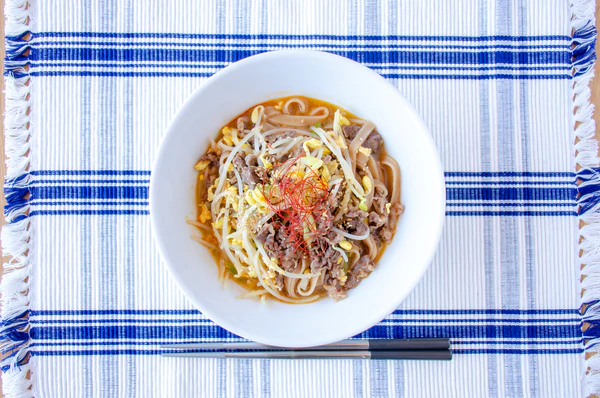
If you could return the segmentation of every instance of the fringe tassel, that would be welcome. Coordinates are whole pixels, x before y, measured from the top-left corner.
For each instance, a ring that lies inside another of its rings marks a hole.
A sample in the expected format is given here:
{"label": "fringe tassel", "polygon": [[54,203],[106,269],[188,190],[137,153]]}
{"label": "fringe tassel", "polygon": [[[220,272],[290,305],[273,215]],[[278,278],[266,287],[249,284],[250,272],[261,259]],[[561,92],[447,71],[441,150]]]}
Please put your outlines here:
{"label": "fringe tassel", "polygon": [[595,48],[596,40],[595,15],[595,0],[571,0],[573,43],[572,73],[574,80],[574,98],[573,102],[576,143],[575,144],[575,161],[580,168],[577,173],[578,184],[578,218],[586,224],[580,230],[580,263],[582,267],[582,304],[581,308],[582,318],[586,325],[583,329],[583,341],[585,353],[585,372],[583,376],[583,392],[586,397],[600,393],[600,174],[598,152],[598,143],[595,137],[595,123],[593,117],[594,105],[590,102],[591,92],[589,84],[594,75]]}
{"label": "fringe tassel", "polygon": [[28,173],[31,129],[30,120],[30,101],[29,97],[31,81],[27,69],[29,43],[24,39],[32,27],[32,0],[6,0],[5,7],[6,58],[5,65],[6,106],[5,111],[5,146],[7,169],[5,184],[5,193],[7,204],[4,210],[5,217],[9,224],[2,228],[2,253],[12,258],[4,266],[4,274],[0,283],[1,298],[0,303],[0,350],[4,356],[1,362],[3,396],[16,398],[34,397],[30,359],[29,310],[30,301],[28,296],[31,265],[31,225],[29,217],[29,189],[30,177]]}

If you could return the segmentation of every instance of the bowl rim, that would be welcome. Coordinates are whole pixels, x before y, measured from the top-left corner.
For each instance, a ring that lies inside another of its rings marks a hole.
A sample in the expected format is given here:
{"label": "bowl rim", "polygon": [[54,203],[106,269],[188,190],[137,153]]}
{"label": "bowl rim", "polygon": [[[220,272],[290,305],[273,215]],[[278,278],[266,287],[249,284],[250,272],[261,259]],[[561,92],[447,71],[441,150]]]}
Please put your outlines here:
{"label": "bowl rim", "polygon": [[[362,64],[341,56],[321,51],[305,49],[284,49],[257,54],[238,61],[220,70],[199,85],[187,98],[172,117],[160,141],[159,148],[152,166],[149,188],[149,209],[152,233],[162,261],[180,289],[191,303],[204,315],[218,325],[234,334],[246,339],[273,346],[290,347],[306,347],[326,344],[352,337],[374,326],[395,310],[415,288],[429,268],[439,245],[444,224],[446,203],[444,171],[437,146],[427,126],[417,111],[395,86],[380,75]],[[174,137],[173,127],[180,118],[195,106],[195,99],[201,96],[208,88],[229,75],[252,64],[287,56],[295,56],[319,58],[323,62],[334,60],[368,74],[384,83],[410,111],[424,133],[424,139],[428,141],[435,154],[435,164],[432,164],[433,172],[439,176],[437,189],[441,192],[438,213],[438,221],[432,228],[428,240],[432,243],[428,255],[424,258],[425,264],[402,295],[398,295],[394,299],[386,300],[377,309],[373,309],[370,316],[361,318],[361,322],[356,322],[354,327],[342,328],[332,331],[324,338],[318,336],[310,336],[306,343],[290,345],[285,343],[285,338],[275,341],[263,338],[260,334],[246,329],[240,324],[234,324],[221,317],[218,312],[206,307],[187,286],[182,277],[174,266],[164,241],[163,232],[158,229],[157,192],[156,171],[168,155],[166,143]]]}

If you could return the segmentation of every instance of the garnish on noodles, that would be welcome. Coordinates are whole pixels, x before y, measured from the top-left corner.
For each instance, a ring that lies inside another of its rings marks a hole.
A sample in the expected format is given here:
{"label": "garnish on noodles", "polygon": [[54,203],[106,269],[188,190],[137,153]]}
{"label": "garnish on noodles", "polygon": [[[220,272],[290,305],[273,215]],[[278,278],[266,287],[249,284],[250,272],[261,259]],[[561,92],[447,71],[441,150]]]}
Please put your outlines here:
{"label": "garnish on noodles", "polygon": [[197,220],[188,222],[197,227],[202,235],[193,237],[208,248],[217,260],[220,279],[224,282],[232,278],[249,291],[240,297],[272,298],[288,303],[309,303],[327,295],[337,300],[342,299],[375,269],[376,262],[392,240],[400,216],[404,209],[400,201],[400,170],[397,162],[386,153],[381,136],[372,122],[357,118],[340,108],[319,100],[297,96],[269,101],[253,107],[223,127],[216,141],[212,141],[208,149],[195,166],[198,172],[197,199],[199,208]]}

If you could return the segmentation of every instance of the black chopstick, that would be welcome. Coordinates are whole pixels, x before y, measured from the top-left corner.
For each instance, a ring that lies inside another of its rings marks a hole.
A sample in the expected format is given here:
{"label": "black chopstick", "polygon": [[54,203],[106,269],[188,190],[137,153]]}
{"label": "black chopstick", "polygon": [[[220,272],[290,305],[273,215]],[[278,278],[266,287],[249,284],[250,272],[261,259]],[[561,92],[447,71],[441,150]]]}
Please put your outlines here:
{"label": "black chopstick", "polygon": [[[161,349],[166,350],[162,355],[166,357],[225,358],[261,358],[284,359],[378,359],[401,360],[450,360],[452,356],[449,339],[371,339],[365,340],[353,339],[316,347],[309,347],[289,349],[248,342],[222,343],[202,343],[162,345]],[[214,350],[212,351],[199,351],[201,350]]]}
{"label": "black chopstick", "polygon": [[380,351],[356,350],[327,350],[321,351],[317,350],[311,351],[302,350],[302,351],[287,350],[285,351],[247,351],[229,352],[225,351],[203,352],[166,352],[161,355],[167,357],[202,358],[235,358],[258,359],[359,359],[382,360],[452,360],[452,352],[449,350],[402,350]]}
{"label": "black chopstick", "polygon": [[302,350],[306,351],[345,350],[367,350],[371,351],[394,350],[450,350],[450,340],[446,338],[432,338],[430,339],[351,339],[316,347],[295,348],[291,349],[265,345],[257,343],[249,342],[219,343],[202,343],[162,345],[161,349],[174,350],[289,350],[298,351]]}

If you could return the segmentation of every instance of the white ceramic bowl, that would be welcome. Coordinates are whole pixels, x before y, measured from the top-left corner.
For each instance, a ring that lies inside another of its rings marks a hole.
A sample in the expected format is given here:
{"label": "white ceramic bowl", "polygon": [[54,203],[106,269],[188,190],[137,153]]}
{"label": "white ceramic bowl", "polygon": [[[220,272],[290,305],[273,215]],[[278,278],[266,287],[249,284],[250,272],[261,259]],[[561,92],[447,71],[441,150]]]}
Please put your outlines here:
{"label": "white ceramic bowl", "polygon": [[[163,140],[152,171],[150,190],[150,212],[155,239],[165,264],[187,297],[209,318],[229,331],[245,338],[269,345],[292,347],[313,346],[330,343],[353,336],[376,324],[395,309],[416,285],[431,261],[440,237],[444,218],[445,194],[443,173],[436,147],[424,123],[398,90],[375,72],[351,60],[326,53],[304,50],[287,50],[267,53],[247,58],[232,65],[213,75],[194,92],[174,117]],[[292,305],[271,301],[263,304],[256,300],[235,298],[244,290],[232,282],[225,291],[218,280],[216,264],[208,251],[190,238],[195,229],[185,221],[196,217],[195,195],[196,173],[193,166],[223,125],[245,110],[266,100],[294,94],[317,98],[340,106],[360,117],[372,120],[383,137],[388,151],[398,162],[402,171],[402,202],[407,208],[400,220],[394,240],[382,257],[374,272],[356,288],[350,291],[346,299],[336,303],[328,298],[306,305]]]}

